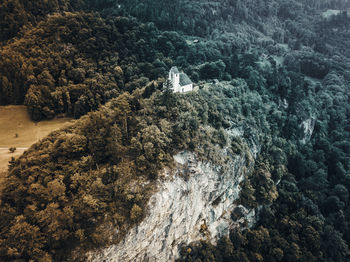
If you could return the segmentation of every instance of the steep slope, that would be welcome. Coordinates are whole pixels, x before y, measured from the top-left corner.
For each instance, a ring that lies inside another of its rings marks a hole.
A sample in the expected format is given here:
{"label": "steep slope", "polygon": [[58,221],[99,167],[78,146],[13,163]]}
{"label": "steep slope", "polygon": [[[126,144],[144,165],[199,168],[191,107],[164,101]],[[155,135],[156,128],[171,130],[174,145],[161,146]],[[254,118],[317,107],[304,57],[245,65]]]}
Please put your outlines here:
{"label": "steep slope", "polygon": [[[0,48],[0,104],[27,104],[30,116],[35,120],[40,120],[64,113],[78,118],[91,110],[95,110],[102,104],[121,93],[126,86],[132,92],[136,73],[138,82],[143,76],[153,79],[163,75],[164,70],[153,72],[155,67],[151,63],[143,64],[147,61],[153,62],[161,55],[156,52],[156,45],[157,37],[155,28],[139,23],[133,19],[117,17],[105,19],[94,13],[79,12],[71,13],[53,13],[35,27],[27,30],[21,38],[16,39]],[[149,72],[140,72],[139,68],[148,65]],[[144,43],[148,43],[149,47],[147,50]],[[158,60],[161,66],[166,66]]]}
{"label": "steep slope", "polygon": [[[239,100],[245,100],[257,105],[254,114],[266,110],[260,106],[259,98],[247,94],[247,86],[241,83],[214,88],[210,91],[203,91],[186,96],[175,95],[167,91],[157,92],[147,99],[141,98],[146,90],[157,83],[152,83],[142,91],[136,91],[132,96],[124,94],[96,112],[89,114],[70,127],[54,133],[29,149],[23,157],[13,163],[2,194],[1,217],[2,246],[1,256],[8,259],[45,257],[45,259],[62,260],[66,259],[68,246],[76,247],[80,255],[83,250],[120,242],[126,234],[133,234],[131,228],[143,220],[151,210],[146,210],[146,205],[155,189],[158,181],[158,192],[167,192],[173,185],[195,187],[197,182],[203,183],[202,196],[198,200],[208,208],[203,210],[203,218],[208,217],[214,225],[208,229],[213,232],[213,237],[218,234],[216,223],[221,223],[219,216],[211,220],[210,204],[206,202],[215,197],[205,190],[220,192],[226,194],[217,200],[218,216],[234,207],[233,202],[237,197],[239,188],[238,184],[254,163],[250,157],[258,152],[256,148],[261,138],[260,131],[252,132],[253,129],[266,128],[250,117],[246,118],[240,113],[229,115],[222,103],[231,103],[236,104],[238,112],[242,111]],[[164,166],[173,167],[171,156],[185,149],[193,151],[198,159],[198,168],[204,171],[188,175],[187,180],[177,174],[170,175],[166,178],[159,177],[159,172]],[[245,144],[240,138],[219,128],[224,125],[242,126],[241,131],[246,140]],[[171,196],[164,204],[177,203],[183,194]],[[23,245],[18,246],[18,229],[25,236]],[[110,234],[112,227],[118,228],[118,234]],[[217,188],[210,183],[215,181],[222,186]],[[191,206],[189,202],[183,202],[183,208]],[[177,226],[184,226],[189,234],[190,227],[181,224]],[[199,219],[199,213],[189,225]],[[189,212],[197,212],[193,205]],[[227,186],[233,190],[225,193]],[[202,107],[204,100],[208,108]],[[197,196],[197,190],[190,193]],[[234,166],[235,170],[230,171],[230,166]]]}
{"label": "steep slope", "polygon": [[[0,103],[28,103],[34,118],[49,118],[56,114],[67,113],[82,118],[70,127],[53,133],[29,149],[27,153],[11,164],[1,197],[0,214],[0,259],[7,261],[16,259],[45,261],[86,260],[81,254],[89,254],[91,260],[176,259],[188,261],[349,261],[350,225],[350,107],[349,15],[338,10],[336,16],[329,18],[322,16],[323,8],[347,9],[349,1],[282,1],[215,1],[97,1],[84,1],[84,10],[80,9],[43,16],[41,22],[26,25],[17,36],[0,44]],[[162,85],[169,69],[172,65],[180,66],[197,84],[196,91],[185,95],[172,93]],[[236,223],[244,218],[247,210],[260,211],[254,224]],[[182,154],[193,157],[189,174],[183,171],[188,161]],[[145,22],[140,24],[131,14]],[[154,23],[162,29],[176,31],[159,31]],[[255,156],[248,164],[248,155]],[[24,1],[11,1],[23,5]],[[93,14],[86,10],[99,10]]]}
{"label": "steep slope", "polygon": [[[167,168],[163,170],[157,185],[158,192],[151,197],[148,204],[148,213],[143,221],[128,232],[124,239],[118,244],[90,254],[89,261],[172,261],[178,258],[181,246],[203,239],[215,243],[221,237],[228,234],[229,230],[244,223],[251,227],[255,221],[255,209],[244,210],[244,215],[235,221],[231,220],[231,214],[238,205],[238,199],[240,192],[240,184],[252,170],[259,147],[253,142],[247,152],[243,152],[239,155],[233,155],[228,147],[222,148],[218,147],[215,153],[216,157],[226,159],[225,164],[217,166],[209,162],[198,161],[195,154],[184,151],[174,156],[176,166],[171,169]],[[233,134],[232,130],[225,131],[228,138],[228,145],[232,144],[229,134]],[[245,209],[241,205],[239,208]],[[248,139],[254,140],[254,137]]]}

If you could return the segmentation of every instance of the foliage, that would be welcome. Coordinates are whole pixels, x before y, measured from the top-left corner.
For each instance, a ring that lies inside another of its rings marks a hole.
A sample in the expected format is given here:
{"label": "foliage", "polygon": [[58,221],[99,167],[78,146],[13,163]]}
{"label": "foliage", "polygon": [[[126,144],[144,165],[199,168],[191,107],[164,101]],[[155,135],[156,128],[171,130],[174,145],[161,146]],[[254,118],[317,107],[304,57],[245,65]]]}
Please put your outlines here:
{"label": "foliage", "polygon": [[[145,87],[130,94],[126,92],[106,104],[97,111],[89,113],[71,126],[55,132],[33,146],[21,157],[12,163],[1,196],[1,243],[0,256],[5,259],[31,259],[64,260],[68,254],[67,247],[87,249],[113,243],[121,239],[130,227],[142,220],[147,202],[154,188],[154,183],[161,168],[167,165],[172,165],[172,155],[181,150],[194,149],[203,160],[218,161],[215,157],[216,144],[224,148],[227,142],[222,132],[218,132],[219,127],[227,127],[229,121],[234,121],[238,124],[242,119],[228,110],[227,106],[239,99],[246,99],[250,104],[259,103],[253,96],[238,98],[234,94],[245,94],[248,85],[228,86],[210,91],[203,91],[186,96],[176,95],[166,90],[154,92],[149,98],[143,98],[150,87],[157,90],[158,82],[151,82]],[[120,233],[111,236],[105,232],[112,226],[118,228]],[[250,124],[259,128],[252,118]],[[203,101],[208,101],[207,107],[203,108]],[[238,106],[238,113],[243,110]],[[251,114],[259,114],[253,110]]]}
{"label": "foliage", "polygon": [[[155,44],[148,47],[143,43],[154,43],[156,38],[154,29],[150,26],[139,24],[135,20],[126,18],[116,18],[106,21],[96,14],[74,13],[53,14],[46,20],[39,23],[37,27],[27,31],[22,38],[5,45],[0,51],[1,55],[0,64],[0,90],[1,88],[0,99],[1,104],[25,103],[32,118],[38,120],[45,118],[51,118],[57,114],[62,113],[77,117],[97,109],[99,105],[118,95],[124,88],[124,84],[130,85],[135,74],[141,77],[140,71],[141,67],[148,67],[148,70],[142,70],[147,77],[153,79],[164,75],[164,70],[156,72],[153,65],[140,62],[152,61],[156,60]],[[165,67],[165,63],[160,66]],[[142,45],[142,49],[138,48]]]}
{"label": "foliage", "polygon": [[[5,0],[0,5],[0,92],[0,104],[26,104],[33,119],[51,118],[62,113],[82,118],[70,127],[53,133],[33,147],[18,160],[12,161],[1,197],[0,218],[0,257],[5,260],[21,259],[26,260],[61,261],[67,258],[67,247],[89,248],[118,242],[130,227],[140,222],[146,212],[145,207],[161,169],[172,164],[172,155],[181,150],[192,150],[202,159],[224,166],[224,159],[217,159],[216,150],[223,147],[232,155],[241,154],[257,143],[261,147],[252,172],[242,184],[240,203],[249,207],[262,207],[255,227],[232,230],[229,236],[221,238],[216,245],[205,242],[192,243],[181,251],[182,261],[349,261],[350,227],[349,223],[350,155],[350,89],[349,16],[344,11],[326,20],[322,15],[323,8],[342,9],[349,8],[348,1],[275,0],[271,1],[192,0],[162,1],[106,1],[35,1]],[[185,70],[193,81],[215,79],[221,80],[215,85],[200,83],[198,91],[185,95],[173,94],[160,77],[167,76],[167,70],[174,64]],[[223,130],[242,129],[246,144],[238,137],[228,140]],[[119,233],[108,238],[111,227],[117,227]],[[309,138],[305,133],[304,124],[313,130]],[[131,18],[130,14],[144,22]]]}

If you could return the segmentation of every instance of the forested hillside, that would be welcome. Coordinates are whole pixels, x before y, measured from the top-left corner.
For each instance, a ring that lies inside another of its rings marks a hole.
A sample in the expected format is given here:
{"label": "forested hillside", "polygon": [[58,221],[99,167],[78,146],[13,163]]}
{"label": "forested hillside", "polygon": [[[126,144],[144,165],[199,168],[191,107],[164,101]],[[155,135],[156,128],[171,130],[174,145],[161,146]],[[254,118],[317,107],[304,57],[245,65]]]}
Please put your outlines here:
{"label": "forested hillside", "polygon": [[[238,126],[246,138],[254,136],[261,147],[252,172],[241,184],[240,204],[258,210],[258,219],[254,226],[236,228],[213,244],[204,237],[200,242],[184,243],[178,261],[315,261],[340,262],[350,260],[350,226],[350,29],[349,0],[244,1],[234,0],[199,1],[195,0],[162,1],[158,0],[98,1],[81,0],[37,1],[6,0],[0,3],[0,105],[25,104],[32,119],[39,120],[65,114],[79,119],[69,127],[53,133],[32,147],[20,158],[10,162],[8,175],[0,196],[0,261],[53,261],[78,260],[80,253],[120,241],[130,228],[140,222],[147,214],[146,205],[154,191],[161,169],[173,166],[173,155],[183,150],[193,151],[204,161],[219,164],[226,160],[216,158],[215,147],[226,148],[232,155],[239,154],[248,146],[239,139],[229,144],[224,132]],[[173,94],[163,83],[170,67],[175,65],[184,70],[197,85],[197,90],[188,94]],[[118,234],[111,234],[112,228],[118,228]],[[232,220],[237,220],[237,214],[231,213]]]}
{"label": "forested hillside", "polygon": [[[57,114],[62,113],[78,117],[92,110],[96,110],[98,106],[115,97],[124,89],[133,90],[139,81],[146,83],[141,77],[146,76],[153,79],[164,75],[165,69],[157,71],[157,67],[166,67],[164,63],[160,61],[158,57],[165,57],[155,47],[157,40],[155,29],[147,25],[140,24],[133,19],[117,17],[107,20],[103,19],[97,14],[78,12],[73,13],[65,12],[51,15],[32,29],[28,30],[21,38],[15,39],[4,45],[1,51],[0,69],[1,88],[0,103],[5,104],[26,104],[32,119],[37,120],[45,118],[51,118]],[[147,70],[140,70],[143,66]],[[135,81],[135,74],[137,74],[137,81]]]}

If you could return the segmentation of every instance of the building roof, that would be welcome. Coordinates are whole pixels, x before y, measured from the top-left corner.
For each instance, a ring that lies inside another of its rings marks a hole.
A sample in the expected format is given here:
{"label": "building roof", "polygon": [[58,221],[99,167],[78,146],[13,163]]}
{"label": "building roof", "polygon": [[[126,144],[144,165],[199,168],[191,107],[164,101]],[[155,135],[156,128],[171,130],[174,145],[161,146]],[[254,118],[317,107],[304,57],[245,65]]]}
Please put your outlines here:
{"label": "building roof", "polygon": [[179,82],[180,86],[185,86],[191,84],[192,84],[192,82],[188,76],[186,76],[188,75],[184,73],[180,73],[180,80]]}
{"label": "building roof", "polygon": [[178,68],[175,66],[174,66],[170,69],[170,73],[178,74],[179,72]]}

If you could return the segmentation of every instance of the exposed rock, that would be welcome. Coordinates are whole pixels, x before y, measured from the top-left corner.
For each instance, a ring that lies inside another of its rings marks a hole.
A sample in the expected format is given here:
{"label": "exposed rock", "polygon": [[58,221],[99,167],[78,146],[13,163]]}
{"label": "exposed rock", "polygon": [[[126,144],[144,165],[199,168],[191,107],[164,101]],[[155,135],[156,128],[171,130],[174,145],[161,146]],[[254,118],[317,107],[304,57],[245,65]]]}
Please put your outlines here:
{"label": "exposed rock", "polygon": [[[230,156],[225,168],[214,165],[208,162],[199,161],[192,152],[182,152],[174,156],[177,168],[164,170],[162,177],[158,183],[158,192],[151,197],[148,206],[148,215],[139,225],[134,227],[119,244],[111,246],[100,251],[89,254],[89,261],[173,261],[179,256],[179,247],[204,238],[214,243],[222,236],[228,234],[230,229],[244,224],[250,226],[255,222],[255,211],[240,206],[240,215],[235,222],[231,219],[231,212],[237,208],[235,201],[239,198],[240,189],[239,185],[253,165],[247,163],[247,153],[255,158],[257,151],[255,146],[251,152],[246,152],[236,156]],[[223,157],[227,156],[227,149],[220,150]],[[241,133],[236,130],[231,135]]]}
{"label": "exposed rock", "polygon": [[305,144],[310,141],[311,137],[313,133],[316,121],[314,118],[309,118],[301,123],[300,127],[302,128],[303,132],[303,138],[301,139],[301,143],[304,144]]}

